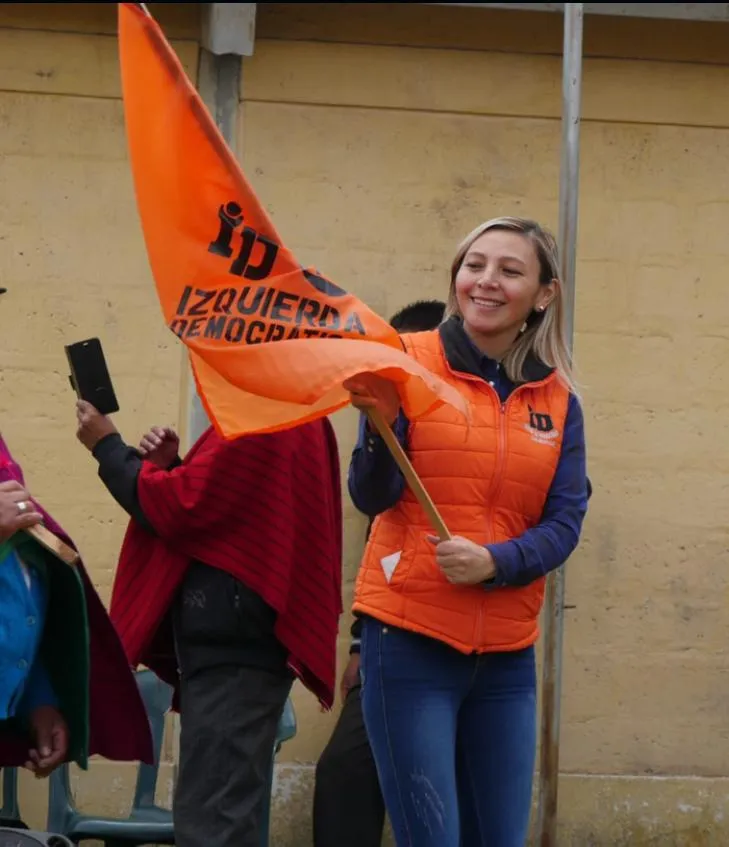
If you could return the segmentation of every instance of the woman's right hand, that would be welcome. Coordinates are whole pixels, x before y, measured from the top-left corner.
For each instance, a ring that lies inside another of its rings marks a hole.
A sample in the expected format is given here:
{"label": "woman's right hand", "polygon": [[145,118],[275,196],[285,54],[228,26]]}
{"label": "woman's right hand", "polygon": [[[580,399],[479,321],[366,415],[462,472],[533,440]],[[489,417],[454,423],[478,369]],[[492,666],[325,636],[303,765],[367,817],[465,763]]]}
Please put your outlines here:
{"label": "woman's right hand", "polygon": [[18,482],[14,480],[0,482],[0,541],[4,541],[12,536],[16,531],[28,528],[42,522],[42,516],[34,504],[28,491]]}
{"label": "woman's right hand", "polygon": [[364,412],[371,409],[377,409],[391,427],[398,415],[401,404],[399,393],[396,386],[392,381],[373,373],[366,372],[355,375],[343,383],[343,387],[350,392],[350,397],[352,405]]}
{"label": "woman's right hand", "polygon": [[139,450],[145,460],[149,461],[164,470],[168,469],[179,455],[179,438],[173,429],[166,427],[153,427],[140,441]]}

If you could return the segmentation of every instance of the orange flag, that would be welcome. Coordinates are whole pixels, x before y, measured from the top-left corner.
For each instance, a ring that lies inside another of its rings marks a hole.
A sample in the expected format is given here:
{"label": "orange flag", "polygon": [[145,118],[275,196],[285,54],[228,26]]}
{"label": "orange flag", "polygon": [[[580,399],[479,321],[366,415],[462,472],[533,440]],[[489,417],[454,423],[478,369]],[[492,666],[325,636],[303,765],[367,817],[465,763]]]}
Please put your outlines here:
{"label": "orange flag", "polygon": [[350,397],[341,383],[359,372],[377,372],[397,383],[406,413],[414,419],[444,401],[466,413],[462,395],[405,354],[395,330],[364,303],[312,269],[303,269],[282,241],[156,22],[137,4],[122,2],[119,6],[120,59],[127,135],[137,200],[147,250],[165,321],[188,348],[200,398],[212,422],[225,437],[281,429],[326,415],[346,405]]}

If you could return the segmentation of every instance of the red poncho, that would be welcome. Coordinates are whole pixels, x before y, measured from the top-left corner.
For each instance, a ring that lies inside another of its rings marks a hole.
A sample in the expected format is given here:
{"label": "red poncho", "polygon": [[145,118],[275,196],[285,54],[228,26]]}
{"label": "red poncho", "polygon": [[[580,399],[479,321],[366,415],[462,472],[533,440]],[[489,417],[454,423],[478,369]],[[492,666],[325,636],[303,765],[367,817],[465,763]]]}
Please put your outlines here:
{"label": "red poncho", "polygon": [[111,600],[111,614],[132,665],[145,664],[173,685],[178,681],[168,612],[191,559],[229,572],[264,599],[278,614],[274,634],[289,652],[289,666],[327,708],[334,699],[336,637],[341,604],[342,531],[340,477],[336,439],[329,420],[323,419],[285,431],[225,441],[209,428],[188,453],[181,466],[166,472],[145,462],[138,477],[137,492],[141,508],[157,535],[153,536],[131,520],[123,545]]}

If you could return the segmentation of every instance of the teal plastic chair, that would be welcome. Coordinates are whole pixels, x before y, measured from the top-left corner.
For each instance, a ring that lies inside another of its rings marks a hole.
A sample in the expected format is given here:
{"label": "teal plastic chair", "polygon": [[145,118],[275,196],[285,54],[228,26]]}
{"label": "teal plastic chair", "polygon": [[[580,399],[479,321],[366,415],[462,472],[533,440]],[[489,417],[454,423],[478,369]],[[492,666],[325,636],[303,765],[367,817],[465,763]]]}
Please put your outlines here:
{"label": "teal plastic chair", "polygon": [[2,768],[2,808],[0,808],[0,826],[23,829],[27,829],[26,825],[22,820],[20,816],[18,796],[18,785],[17,768]]}
{"label": "teal plastic chair", "polygon": [[[155,805],[154,800],[164,728],[164,718],[171,705],[172,690],[149,670],[136,673],[138,685],[149,716],[153,737],[155,765],[140,765],[132,810],[127,819],[100,818],[81,814],[74,805],[70,786],[69,765],[64,765],[50,775],[48,830],[65,835],[75,843],[90,839],[102,841],[106,847],[137,847],[141,845],[174,844],[174,837],[171,812]],[[261,822],[261,847],[269,847],[270,810],[275,758],[282,745],[296,735],[297,727],[293,703],[287,698],[278,726],[268,777],[268,798]]]}
{"label": "teal plastic chair", "polygon": [[63,834],[76,844],[85,840],[100,840],[107,847],[134,847],[138,845],[155,845],[174,844],[172,812],[157,806],[154,801],[164,730],[165,716],[171,706],[172,688],[157,677],[152,671],[144,670],[134,674],[150,721],[154,752],[154,765],[139,765],[132,810],[126,820],[80,814],[74,803],[70,783],[68,763],[57,769],[49,778],[49,808],[47,826],[49,831]]}
{"label": "teal plastic chair", "polygon": [[268,779],[268,801],[262,816],[261,829],[261,847],[269,847],[270,818],[275,758],[283,743],[291,739],[296,735],[297,727],[295,713],[291,699],[287,698],[282,715],[279,721],[274,749],[272,754]]}

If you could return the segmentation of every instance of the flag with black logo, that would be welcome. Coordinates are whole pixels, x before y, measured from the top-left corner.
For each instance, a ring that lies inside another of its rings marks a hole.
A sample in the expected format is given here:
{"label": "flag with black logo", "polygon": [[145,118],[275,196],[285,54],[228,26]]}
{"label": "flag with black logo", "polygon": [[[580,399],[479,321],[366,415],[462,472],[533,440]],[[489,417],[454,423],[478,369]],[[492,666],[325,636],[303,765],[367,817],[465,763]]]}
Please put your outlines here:
{"label": "flag with black logo", "polygon": [[282,241],[159,27],[144,9],[130,2],[119,6],[120,59],[127,136],[137,200],[148,255],[165,321],[188,349],[200,397],[214,425],[225,437],[281,429],[329,414],[349,402],[341,382],[358,372],[378,372],[398,384],[406,413],[413,419],[445,401],[466,412],[461,394],[403,353],[396,331],[356,297],[312,269],[303,268]]}

